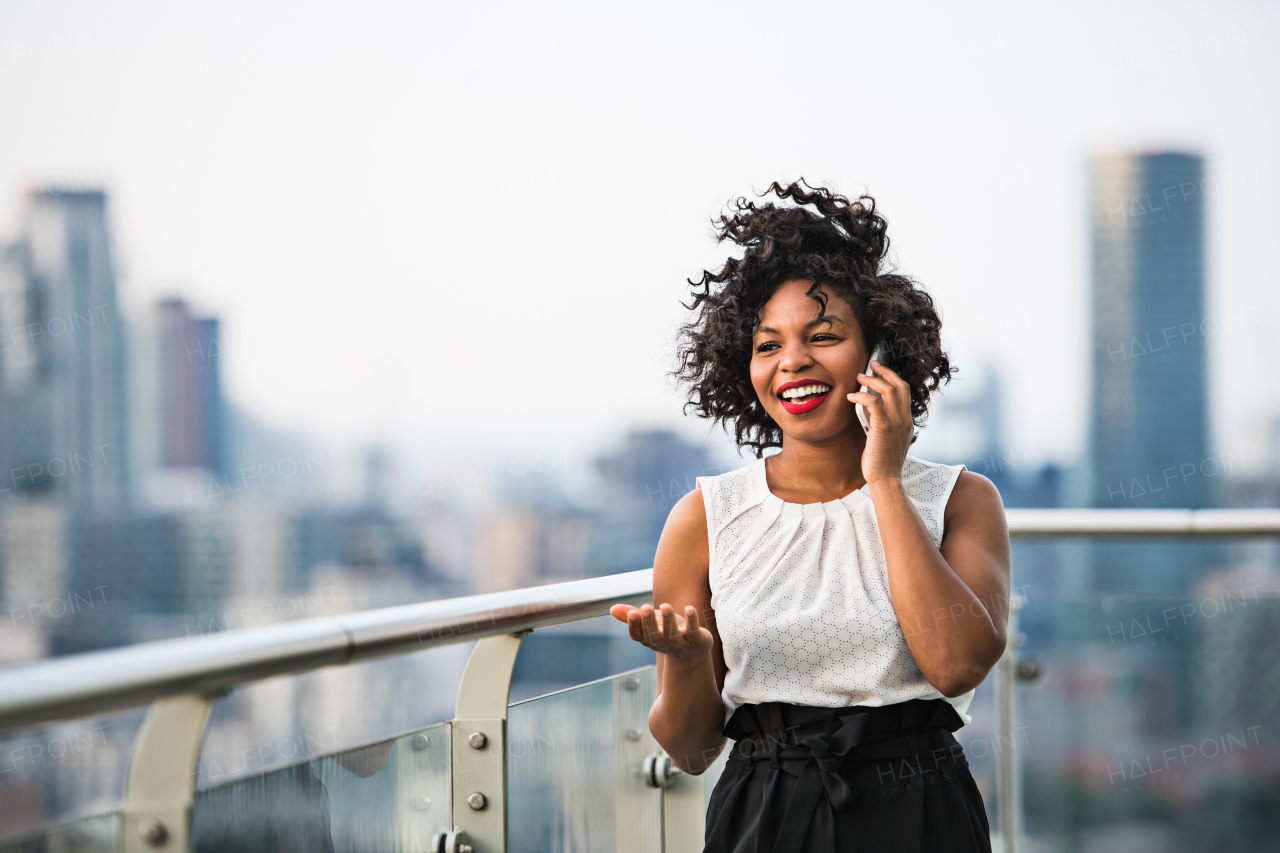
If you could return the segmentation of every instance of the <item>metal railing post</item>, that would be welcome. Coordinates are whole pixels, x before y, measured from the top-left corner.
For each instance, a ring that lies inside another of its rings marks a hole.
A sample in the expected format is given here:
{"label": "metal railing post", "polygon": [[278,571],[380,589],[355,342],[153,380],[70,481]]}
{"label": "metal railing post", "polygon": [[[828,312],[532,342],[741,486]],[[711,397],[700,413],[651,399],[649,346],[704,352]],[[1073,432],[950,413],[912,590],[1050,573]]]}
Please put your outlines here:
{"label": "metal railing post", "polygon": [[153,853],[157,851],[187,851],[191,849],[190,818],[200,750],[213,699],[205,695],[188,694],[159,699],[153,702],[135,743],[128,777],[123,818],[120,825],[121,837],[117,848],[125,853]]}
{"label": "metal railing post", "polygon": [[455,718],[451,723],[452,831],[440,834],[433,842],[433,853],[506,853],[508,846],[507,743],[506,723],[511,677],[522,640],[532,629],[515,633],[486,637],[479,640],[468,661],[458,690]]}
{"label": "metal railing post", "polygon": [[704,848],[707,804],[706,781],[705,775],[692,776],[679,772],[662,791],[663,853],[700,853]]}
{"label": "metal railing post", "polygon": [[1001,853],[1017,853],[1019,846],[1020,818],[1020,784],[1015,740],[1017,721],[1016,695],[1017,671],[1016,650],[1022,644],[1018,628],[1018,612],[1024,604],[1023,596],[1011,596],[1006,647],[997,665],[996,680],[996,775],[997,827],[1001,842]]}

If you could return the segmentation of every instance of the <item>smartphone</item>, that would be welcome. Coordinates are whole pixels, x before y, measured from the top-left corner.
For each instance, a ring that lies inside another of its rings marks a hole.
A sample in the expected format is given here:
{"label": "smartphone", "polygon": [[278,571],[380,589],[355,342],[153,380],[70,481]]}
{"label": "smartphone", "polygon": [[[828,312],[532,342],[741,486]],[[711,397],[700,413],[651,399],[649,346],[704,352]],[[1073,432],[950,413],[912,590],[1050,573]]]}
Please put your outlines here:
{"label": "smartphone", "polygon": [[[874,349],[870,357],[868,365],[864,373],[870,375],[875,375],[870,362],[874,360],[885,364],[886,358],[890,351],[887,343],[881,342]],[[861,403],[855,403],[856,414],[865,432],[869,432],[870,423],[869,416]],[[864,385],[860,387],[860,392],[868,392],[879,398],[880,394]]]}

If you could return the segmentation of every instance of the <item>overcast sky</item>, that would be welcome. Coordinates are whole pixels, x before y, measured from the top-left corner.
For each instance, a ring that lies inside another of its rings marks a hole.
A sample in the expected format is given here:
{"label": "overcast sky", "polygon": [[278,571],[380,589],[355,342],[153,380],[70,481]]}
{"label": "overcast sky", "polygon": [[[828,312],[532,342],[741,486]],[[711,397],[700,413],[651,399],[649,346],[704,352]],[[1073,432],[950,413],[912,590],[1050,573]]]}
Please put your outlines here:
{"label": "overcast sky", "polygon": [[22,188],[48,180],[107,186],[127,305],[177,291],[224,320],[227,394],[270,423],[346,442],[380,437],[433,459],[481,446],[595,446],[629,424],[685,424],[679,398],[666,381],[686,278],[723,261],[707,222],[728,198],[800,176],[852,193],[868,189],[888,219],[899,268],[921,280],[942,304],[945,341],[971,387],[988,361],[1003,375],[1007,443],[1027,457],[1072,460],[1084,447],[1088,396],[1085,165],[1090,153],[1118,149],[1202,151],[1219,188],[1210,201],[1209,316],[1235,319],[1211,344],[1213,421],[1219,449],[1257,442],[1280,402],[1272,361],[1280,295],[1272,259],[1280,220],[1278,7],[1261,3],[1110,3],[913,6],[902,4],[500,4],[0,3],[0,222],[10,234]]}

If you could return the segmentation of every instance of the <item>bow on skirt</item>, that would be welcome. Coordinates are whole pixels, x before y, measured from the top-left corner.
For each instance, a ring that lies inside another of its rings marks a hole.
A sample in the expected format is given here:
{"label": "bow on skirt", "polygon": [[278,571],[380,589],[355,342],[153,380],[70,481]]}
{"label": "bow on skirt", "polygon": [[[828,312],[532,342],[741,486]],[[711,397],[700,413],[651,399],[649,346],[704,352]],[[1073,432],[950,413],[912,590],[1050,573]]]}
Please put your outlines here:
{"label": "bow on skirt", "polygon": [[922,851],[990,851],[989,832],[984,808],[961,748],[951,734],[963,724],[951,705],[942,700],[913,700],[883,707],[820,708],[773,702],[738,707],[723,733],[737,742],[709,803],[704,853],[803,853],[807,851]]}

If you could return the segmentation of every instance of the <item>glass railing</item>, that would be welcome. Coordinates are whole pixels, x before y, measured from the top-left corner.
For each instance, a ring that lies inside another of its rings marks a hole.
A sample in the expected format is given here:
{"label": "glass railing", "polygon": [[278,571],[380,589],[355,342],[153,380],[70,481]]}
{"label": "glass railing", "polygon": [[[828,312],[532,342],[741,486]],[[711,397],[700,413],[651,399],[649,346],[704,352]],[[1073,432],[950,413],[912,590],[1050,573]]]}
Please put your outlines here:
{"label": "glass railing", "polygon": [[[664,754],[648,730],[647,718],[656,690],[656,668],[651,666],[509,705],[505,752],[474,751],[465,763],[451,763],[452,722],[442,723],[367,746],[314,757],[197,790],[191,812],[191,848],[196,851],[360,851],[364,853],[425,853],[436,850],[453,825],[451,809],[454,786],[465,788],[483,764],[506,760],[510,853],[540,853],[551,850],[663,852],[664,848],[664,805],[671,813],[681,809],[700,818],[725,756],[708,774],[655,779],[653,765]],[[0,845],[0,851],[113,851],[129,849],[121,810],[51,826]],[[135,827],[144,836],[149,828],[157,839],[160,832],[153,824]]]}
{"label": "glass railing", "polygon": [[[0,672],[0,795],[0,851],[403,851],[409,853],[490,853],[555,850],[672,853],[701,850],[706,806],[729,749],[707,773],[693,778],[675,771],[646,726],[657,685],[652,665],[536,696],[511,688],[517,653],[529,631],[602,617],[613,602],[647,600],[652,577],[638,573],[364,613],[340,620],[165,646],[158,644]],[[1280,531],[1280,513],[1244,513],[1234,528],[1226,517],[1134,514],[1127,543],[1093,537],[1126,535],[1121,516],[1013,515],[1015,609],[1006,657],[978,690],[959,738],[986,803],[996,851],[1263,850],[1280,835],[1280,644],[1280,580],[1275,543],[1260,536]],[[250,736],[231,723],[254,703],[292,720]],[[599,639],[575,629],[547,647],[560,654]],[[442,703],[454,706],[453,720],[406,731],[403,722],[438,714]],[[433,669],[412,653],[448,656],[449,664]],[[149,712],[125,709],[145,694],[154,699]],[[474,640],[465,668],[456,652]]]}
{"label": "glass railing", "polygon": [[1280,688],[1280,590],[1242,577],[1188,590],[1030,594],[1019,616],[1026,642],[1021,652],[1043,672],[1035,682],[1020,688],[1015,748],[1021,752],[1022,835],[1038,849],[1079,850],[1249,851],[1267,849],[1280,835]]}
{"label": "glass railing", "polygon": [[[145,713],[140,709],[117,714],[74,720],[10,732],[0,732],[0,821],[5,831],[0,834],[0,850],[80,850],[93,851],[114,849],[116,834],[112,814],[122,806],[131,751]],[[22,845],[5,839],[44,837],[51,839],[47,846]]]}
{"label": "glass railing", "polygon": [[647,785],[642,776],[644,761],[659,750],[647,727],[647,716],[656,688],[656,673],[653,667],[512,705],[508,720],[508,771],[510,823],[519,830],[511,834],[511,853],[540,853],[547,850],[602,851],[620,849],[661,853],[661,790]]}
{"label": "glass railing", "polygon": [[192,848],[197,851],[368,851],[372,853],[412,853],[430,850],[432,838],[451,829],[450,806],[451,784],[450,723],[443,723],[407,735],[291,765],[198,791],[192,811]]}
{"label": "glass railing", "polygon": [[0,850],[4,853],[44,853],[48,851],[73,851],[87,853],[112,853],[120,849],[121,816],[118,811],[65,822],[18,838],[0,842]]}

